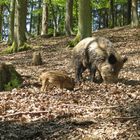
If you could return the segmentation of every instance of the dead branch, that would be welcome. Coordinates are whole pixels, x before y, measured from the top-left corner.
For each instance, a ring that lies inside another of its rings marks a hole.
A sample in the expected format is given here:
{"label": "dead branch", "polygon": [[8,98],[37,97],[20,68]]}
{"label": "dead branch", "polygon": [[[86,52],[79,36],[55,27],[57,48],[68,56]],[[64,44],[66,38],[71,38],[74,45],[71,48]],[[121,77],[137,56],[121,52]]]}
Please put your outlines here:
{"label": "dead branch", "polygon": [[37,111],[35,112],[19,112],[12,114],[5,115],[1,117],[0,118],[4,118],[18,116],[25,115],[32,114],[30,115],[37,114],[41,114],[48,113],[48,111]]}
{"label": "dead branch", "polygon": [[65,106],[75,108],[81,108],[93,110],[107,109],[112,109],[121,107],[123,107],[119,105],[113,106],[101,106],[97,107],[87,106],[83,106],[73,105],[63,104],[63,106]]}
{"label": "dead branch", "polygon": [[111,119],[121,119],[125,120],[134,119],[140,119],[140,116],[127,116],[129,117],[125,116],[127,117],[114,117]]}

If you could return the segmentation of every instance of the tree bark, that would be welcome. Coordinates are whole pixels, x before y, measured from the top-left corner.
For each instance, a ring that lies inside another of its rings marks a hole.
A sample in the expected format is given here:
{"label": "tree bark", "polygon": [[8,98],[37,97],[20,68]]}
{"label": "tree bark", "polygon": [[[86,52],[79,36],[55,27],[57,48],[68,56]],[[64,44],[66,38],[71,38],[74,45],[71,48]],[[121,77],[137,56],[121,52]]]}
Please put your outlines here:
{"label": "tree bark", "polygon": [[[32,29],[33,25],[32,27],[33,17],[33,13],[31,12],[30,23],[30,28],[29,32],[32,33]],[[31,6],[31,10],[32,12],[33,10],[33,0],[31,0],[30,4]]]}
{"label": "tree bark", "polygon": [[115,27],[114,26],[114,0],[110,0],[110,9],[111,21],[111,28]]}
{"label": "tree bark", "polygon": [[139,23],[138,19],[137,6],[137,0],[132,0],[132,5],[131,6],[132,10],[131,21],[131,26],[134,27],[138,27]]}
{"label": "tree bark", "polygon": [[[37,26],[37,35],[41,35],[40,34],[41,29],[40,31],[41,28],[41,23],[40,25],[41,21],[41,15],[39,11],[38,15]],[[38,8],[39,9],[41,9],[41,0],[38,0],[39,5]]]}
{"label": "tree bark", "polygon": [[131,10],[132,0],[128,0],[127,7],[127,24],[130,24],[131,22]]}
{"label": "tree bark", "polygon": [[72,34],[72,27],[73,13],[73,0],[66,0],[66,10],[65,23],[65,31],[67,36],[71,36]]}
{"label": "tree bark", "polygon": [[52,14],[53,20],[54,29],[53,34],[54,38],[57,34],[57,23],[55,14],[54,9],[52,2],[52,0],[49,0],[49,2]]}
{"label": "tree bark", "polygon": [[42,19],[42,26],[41,35],[47,35],[48,33],[48,3],[46,3],[46,0],[43,0],[43,6]]}
{"label": "tree bark", "polygon": [[9,28],[9,33],[8,40],[8,44],[12,44],[14,39],[14,25],[15,11],[15,0],[11,0],[10,7],[10,12],[9,25],[10,23]]}
{"label": "tree bark", "polygon": [[17,18],[16,16],[17,20],[17,32],[16,37],[17,35],[16,39],[17,37],[17,43],[18,47],[21,46],[23,46],[26,41],[26,38],[25,34],[26,30],[26,22],[27,8],[27,0],[16,0],[17,4]]}
{"label": "tree bark", "polygon": [[91,24],[92,18],[91,5],[91,1],[89,0],[84,1],[86,0],[79,0],[79,10],[78,25],[78,36],[80,37],[80,41],[81,40],[92,35],[92,22]]}
{"label": "tree bark", "polygon": [[2,21],[3,17],[2,14],[3,16],[2,12],[3,14],[3,5],[0,5],[0,42],[2,39],[2,23],[3,19]]}
{"label": "tree bark", "polygon": [[33,54],[32,61],[32,65],[38,66],[36,65],[42,65],[42,60],[41,53],[39,52],[34,52]]}

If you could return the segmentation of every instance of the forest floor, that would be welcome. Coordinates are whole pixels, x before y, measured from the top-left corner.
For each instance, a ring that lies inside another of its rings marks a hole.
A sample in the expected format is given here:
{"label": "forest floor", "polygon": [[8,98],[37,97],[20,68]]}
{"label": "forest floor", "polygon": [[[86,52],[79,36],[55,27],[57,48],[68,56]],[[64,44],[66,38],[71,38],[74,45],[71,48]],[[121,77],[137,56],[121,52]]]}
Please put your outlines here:
{"label": "forest floor", "polygon": [[[66,70],[70,76],[74,77],[74,72],[71,63],[71,49],[66,47],[67,43],[72,38],[64,37],[56,37],[48,38],[38,37],[31,39],[29,43],[36,49],[23,52],[0,56],[0,62],[11,62],[19,73],[23,76],[24,82],[22,88],[14,89],[11,91],[0,92],[0,139],[3,140],[66,140],[136,140],[140,139],[140,29],[125,27],[126,28],[104,29],[94,33],[92,35],[108,37],[113,42],[117,50],[123,55],[127,55],[128,60],[121,71],[119,76],[119,80],[118,84],[92,83],[87,80],[80,85],[77,84],[74,91],[64,90],[62,93],[62,90],[57,88],[50,89],[44,93],[40,93],[40,87],[37,83],[38,77],[42,71],[53,70]],[[32,66],[32,55],[34,51],[41,51],[43,60],[43,65],[39,66]],[[0,51],[6,46],[4,44],[0,44]],[[41,48],[37,47],[41,45]],[[85,72],[85,78],[87,73]]]}

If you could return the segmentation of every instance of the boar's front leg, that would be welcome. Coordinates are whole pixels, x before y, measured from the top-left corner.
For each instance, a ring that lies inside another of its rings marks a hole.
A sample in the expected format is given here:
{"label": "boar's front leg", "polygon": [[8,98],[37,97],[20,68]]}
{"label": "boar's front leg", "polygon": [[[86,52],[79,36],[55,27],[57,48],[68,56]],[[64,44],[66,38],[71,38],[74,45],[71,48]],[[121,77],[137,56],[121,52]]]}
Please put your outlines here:
{"label": "boar's front leg", "polygon": [[75,76],[76,82],[77,82],[81,81],[82,77],[82,73],[84,72],[86,68],[83,66],[82,61],[81,63],[78,59],[75,64]]}
{"label": "boar's front leg", "polygon": [[90,80],[91,82],[95,81],[96,68],[95,66],[90,65],[89,69],[90,71]]}
{"label": "boar's front leg", "polygon": [[43,79],[42,82],[41,92],[45,92],[47,90],[48,82],[46,79]]}

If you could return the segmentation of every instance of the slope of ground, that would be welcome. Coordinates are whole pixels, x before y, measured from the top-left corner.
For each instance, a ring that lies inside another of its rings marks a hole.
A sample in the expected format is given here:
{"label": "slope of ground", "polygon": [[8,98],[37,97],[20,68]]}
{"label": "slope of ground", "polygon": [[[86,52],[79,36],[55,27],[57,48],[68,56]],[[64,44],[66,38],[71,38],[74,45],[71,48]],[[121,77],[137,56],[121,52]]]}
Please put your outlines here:
{"label": "slope of ground", "polygon": [[[133,140],[140,139],[140,29],[130,28],[126,27],[124,28],[106,29],[93,33],[93,35],[107,37],[113,42],[115,47],[122,55],[126,55],[128,57],[128,61],[120,73],[119,78],[119,82],[116,84],[104,84],[92,83],[87,80],[80,85],[76,85],[75,91],[64,90],[63,92],[59,89],[55,88],[51,90],[46,91],[46,93],[41,93],[37,82],[39,74],[43,71],[50,70],[66,70],[70,76],[74,77],[74,72],[71,65],[71,49],[65,47],[70,38],[63,37],[49,38],[43,38],[39,37],[35,39],[30,40],[31,44],[36,47],[35,51],[41,51],[43,60],[43,65],[39,66],[33,66],[31,65],[33,51],[19,52],[19,53],[1,56],[0,61],[5,62],[7,61],[13,63],[19,73],[23,75],[24,81],[23,87],[19,89],[13,89],[12,91],[0,92],[0,138],[4,140],[23,140],[41,139],[52,140],[96,140],[120,140],[125,139]],[[42,47],[37,50],[38,46]]]}

